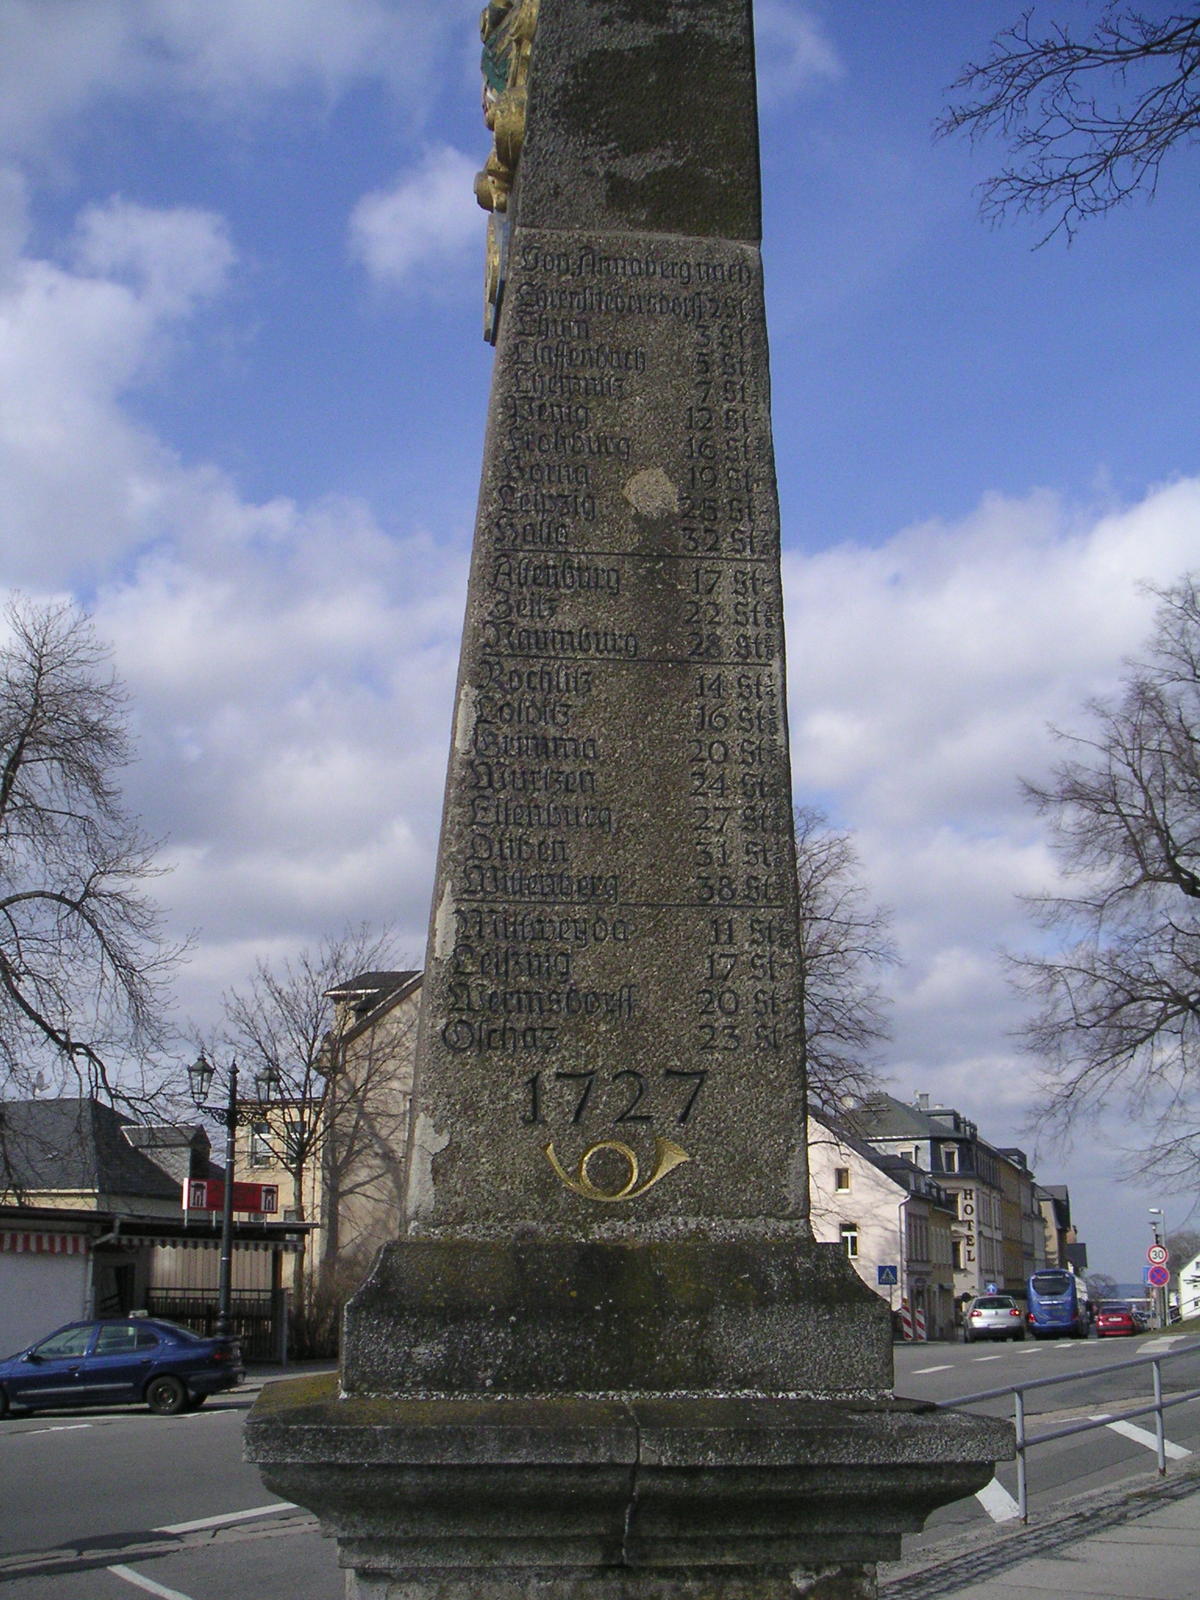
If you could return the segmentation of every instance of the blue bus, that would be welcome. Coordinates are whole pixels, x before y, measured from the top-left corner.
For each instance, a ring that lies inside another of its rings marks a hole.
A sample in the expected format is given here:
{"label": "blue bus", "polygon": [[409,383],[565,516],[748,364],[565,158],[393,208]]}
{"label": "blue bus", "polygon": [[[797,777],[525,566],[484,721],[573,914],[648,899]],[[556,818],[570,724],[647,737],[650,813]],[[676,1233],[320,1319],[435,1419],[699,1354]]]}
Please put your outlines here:
{"label": "blue bus", "polygon": [[1028,1278],[1028,1328],[1035,1338],[1050,1337],[1068,1333],[1072,1338],[1087,1338],[1090,1322],[1086,1287],[1082,1279],[1069,1267],[1042,1269]]}

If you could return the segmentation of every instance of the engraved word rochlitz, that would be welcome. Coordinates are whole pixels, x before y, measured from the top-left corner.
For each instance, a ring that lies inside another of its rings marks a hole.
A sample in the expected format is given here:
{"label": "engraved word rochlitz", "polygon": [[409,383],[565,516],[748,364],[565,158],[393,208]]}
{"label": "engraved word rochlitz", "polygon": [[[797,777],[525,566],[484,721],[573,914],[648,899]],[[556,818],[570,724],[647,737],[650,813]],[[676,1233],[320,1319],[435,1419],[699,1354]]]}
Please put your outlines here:
{"label": "engraved word rochlitz", "polygon": [[473,564],[428,972],[410,1201],[417,1224],[507,1223],[530,1214],[586,1226],[586,1214],[725,1219],[803,1216],[802,1091],[797,1075],[796,914],[786,729],[777,511],[766,387],[766,351],[758,250],[735,242],[523,229],[512,239]]}

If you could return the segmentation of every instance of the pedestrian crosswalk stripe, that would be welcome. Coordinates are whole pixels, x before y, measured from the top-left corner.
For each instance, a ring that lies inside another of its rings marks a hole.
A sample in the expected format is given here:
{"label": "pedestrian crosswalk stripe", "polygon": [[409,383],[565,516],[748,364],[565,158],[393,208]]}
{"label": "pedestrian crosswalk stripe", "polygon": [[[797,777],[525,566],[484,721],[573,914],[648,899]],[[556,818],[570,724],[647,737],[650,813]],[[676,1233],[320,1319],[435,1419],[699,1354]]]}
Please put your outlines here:
{"label": "pedestrian crosswalk stripe", "polygon": [[977,1493],[975,1497],[994,1522],[999,1523],[1019,1518],[1020,1512],[1018,1503],[999,1481],[996,1476]]}

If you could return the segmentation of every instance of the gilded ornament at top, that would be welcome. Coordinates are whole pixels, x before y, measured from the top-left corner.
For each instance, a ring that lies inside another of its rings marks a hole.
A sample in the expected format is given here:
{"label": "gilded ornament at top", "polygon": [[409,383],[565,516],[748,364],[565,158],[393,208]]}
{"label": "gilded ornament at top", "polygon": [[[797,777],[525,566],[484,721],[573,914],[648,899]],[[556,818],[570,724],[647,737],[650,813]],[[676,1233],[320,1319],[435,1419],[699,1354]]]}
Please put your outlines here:
{"label": "gilded ornament at top", "polygon": [[484,290],[484,336],[491,344],[496,341],[505,270],[507,207],[524,138],[526,110],[526,87],[537,14],[537,0],[490,0],[481,15],[483,94],[482,99],[484,119],[495,138],[483,170],[475,176],[474,191],[480,206],[489,211]]}
{"label": "gilded ornament at top", "polygon": [[494,144],[483,170],[475,178],[475,192],[480,205],[490,211],[505,211],[524,137],[528,67],[537,20],[537,0],[491,0],[481,14],[483,92],[482,97],[484,121],[494,134]]}

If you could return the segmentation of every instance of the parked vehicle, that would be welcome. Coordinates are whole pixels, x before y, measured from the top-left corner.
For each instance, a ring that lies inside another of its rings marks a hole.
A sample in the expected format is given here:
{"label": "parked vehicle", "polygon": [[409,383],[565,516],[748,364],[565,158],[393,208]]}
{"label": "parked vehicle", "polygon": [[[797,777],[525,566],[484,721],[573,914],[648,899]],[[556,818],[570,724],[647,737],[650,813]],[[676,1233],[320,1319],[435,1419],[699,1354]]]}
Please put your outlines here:
{"label": "parked vehicle", "polygon": [[1035,1338],[1051,1337],[1066,1333],[1075,1338],[1086,1338],[1089,1330],[1088,1304],[1085,1284],[1071,1268],[1050,1268],[1036,1272],[1028,1279],[1028,1325]]}
{"label": "parked vehicle", "polygon": [[245,1379],[239,1344],[228,1338],[206,1338],[170,1321],[138,1317],[70,1323],[0,1363],[0,1418],[12,1408],[41,1409],[144,1402],[155,1414],[168,1415],[200,1406],[209,1395],[235,1387]]}
{"label": "parked vehicle", "polygon": [[1128,1302],[1107,1300],[1100,1303],[1096,1311],[1094,1321],[1097,1337],[1128,1335],[1135,1335],[1143,1330],[1143,1324]]}
{"label": "parked vehicle", "polygon": [[1011,1296],[999,1294],[977,1296],[968,1305],[964,1321],[964,1338],[967,1343],[990,1338],[1021,1340],[1025,1339],[1025,1326],[1021,1308]]}

